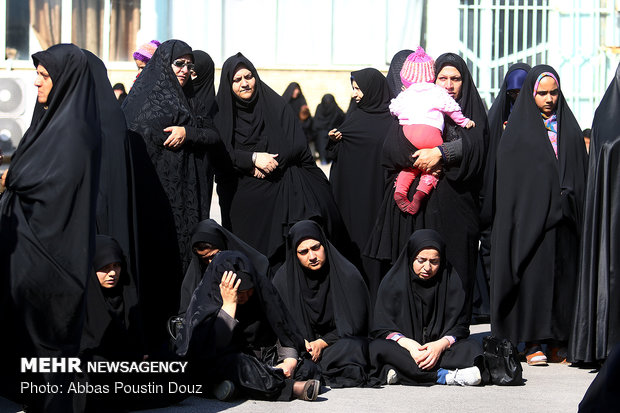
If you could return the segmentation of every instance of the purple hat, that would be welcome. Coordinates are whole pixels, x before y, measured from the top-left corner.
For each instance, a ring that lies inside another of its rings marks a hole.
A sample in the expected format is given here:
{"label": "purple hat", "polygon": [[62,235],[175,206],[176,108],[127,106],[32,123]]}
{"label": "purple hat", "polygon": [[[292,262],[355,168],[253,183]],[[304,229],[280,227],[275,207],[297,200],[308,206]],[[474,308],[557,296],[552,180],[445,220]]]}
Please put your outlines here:
{"label": "purple hat", "polygon": [[142,61],[146,63],[150,60],[158,46],[162,43],[156,40],[151,40],[151,41],[140,46],[133,54],[133,59]]}
{"label": "purple hat", "polygon": [[410,54],[403,64],[400,74],[402,82],[407,88],[414,83],[418,83],[423,82],[430,83],[435,80],[434,67],[434,61],[430,56],[426,54],[423,48],[418,46],[415,52]]}

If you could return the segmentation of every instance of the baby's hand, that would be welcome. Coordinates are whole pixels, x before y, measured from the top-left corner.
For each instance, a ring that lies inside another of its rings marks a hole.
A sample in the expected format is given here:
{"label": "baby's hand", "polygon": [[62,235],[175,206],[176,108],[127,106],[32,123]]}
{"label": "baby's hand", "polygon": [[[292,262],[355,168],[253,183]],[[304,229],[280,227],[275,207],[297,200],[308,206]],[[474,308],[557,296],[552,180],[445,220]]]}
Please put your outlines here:
{"label": "baby's hand", "polygon": [[475,122],[473,120],[469,120],[465,126],[466,129],[469,129],[475,127]]}

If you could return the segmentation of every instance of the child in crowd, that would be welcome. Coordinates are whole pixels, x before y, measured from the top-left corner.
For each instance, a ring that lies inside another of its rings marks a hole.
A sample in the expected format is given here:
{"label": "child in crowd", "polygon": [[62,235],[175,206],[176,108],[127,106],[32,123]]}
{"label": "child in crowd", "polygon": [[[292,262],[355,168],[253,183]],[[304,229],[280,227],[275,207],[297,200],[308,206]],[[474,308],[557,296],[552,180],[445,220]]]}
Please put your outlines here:
{"label": "child in crowd", "polygon": [[[402,67],[400,74],[403,85],[408,88],[398,95],[390,104],[390,112],[399,118],[399,124],[403,126],[403,133],[410,143],[418,149],[441,147],[443,141],[442,136],[444,124],[444,114],[449,115],[457,125],[468,129],[476,125],[473,121],[463,116],[460,106],[448,93],[445,89],[433,83],[435,79],[433,59],[425,53],[424,48],[418,47],[416,51],[408,56]],[[395,187],[394,200],[402,211],[414,215],[418,212],[421,202],[437,184],[438,178],[430,173],[422,173],[416,192],[410,202],[407,195],[409,188],[414,180],[422,171],[417,168],[408,168],[401,171],[395,181]]]}

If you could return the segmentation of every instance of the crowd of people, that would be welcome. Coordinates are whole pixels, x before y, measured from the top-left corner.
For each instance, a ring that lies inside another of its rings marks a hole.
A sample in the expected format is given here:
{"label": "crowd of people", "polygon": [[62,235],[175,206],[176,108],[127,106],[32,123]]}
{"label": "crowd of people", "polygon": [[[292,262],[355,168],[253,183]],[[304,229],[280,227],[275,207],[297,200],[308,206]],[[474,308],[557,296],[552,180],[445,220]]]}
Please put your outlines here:
{"label": "crowd of people", "polygon": [[[385,385],[489,385],[482,342],[469,337],[470,324],[480,316],[490,318],[492,335],[521,346],[525,363],[540,366],[552,363],[602,365],[620,338],[614,268],[617,264],[618,147],[619,69],[594,116],[588,154],[581,130],[563,94],[559,74],[549,65],[512,65],[488,114],[464,59],[451,52],[432,59],[422,48],[401,51],[394,56],[387,77],[373,67],[351,72],[352,104],[345,116],[332,95],[326,93],[312,118],[299,84],[292,82],[281,97],[262,80],[253,63],[240,52],[224,61],[217,94],[214,87],[215,64],[209,55],[179,40],[143,44],[133,56],[140,71],[128,93],[110,85],[104,63],[92,53],[67,43],[33,54],[38,93],[32,121],[1,180],[5,189],[0,200],[0,265],[2,277],[0,321],[12,338],[0,344],[5,360],[0,379],[3,396],[25,403],[32,412],[113,411],[121,404],[138,407],[177,402],[179,395],[121,397],[67,393],[24,394],[17,386],[22,381],[63,386],[78,382],[106,385],[119,376],[68,372],[21,372],[21,358],[44,357],[105,361],[187,360],[189,368],[179,381],[204,385],[210,397],[226,400],[242,397],[271,400],[315,400],[322,387],[373,387]],[[221,224],[210,219],[211,196],[215,185],[220,200]],[[317,164],[316,151],[322,163],[332,161],[329,180]],[[148,375],[131,377],[136,384],[164,379]]]}

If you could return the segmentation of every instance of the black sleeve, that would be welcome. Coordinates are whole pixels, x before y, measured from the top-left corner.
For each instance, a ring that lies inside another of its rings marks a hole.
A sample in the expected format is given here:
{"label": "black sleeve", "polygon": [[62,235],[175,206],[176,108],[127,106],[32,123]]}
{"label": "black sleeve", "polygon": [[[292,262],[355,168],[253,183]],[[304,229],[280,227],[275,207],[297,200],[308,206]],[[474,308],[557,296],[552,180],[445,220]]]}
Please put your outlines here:
{"label": "black sleeve", "polygon": [[234,329],[239,322],[233,318],[227,313],[224,310],[220,309],[215,320],[213,329],[214,335],[216,339],[216,348],[219,349],[225,348],[231,341],[232,339]]}

